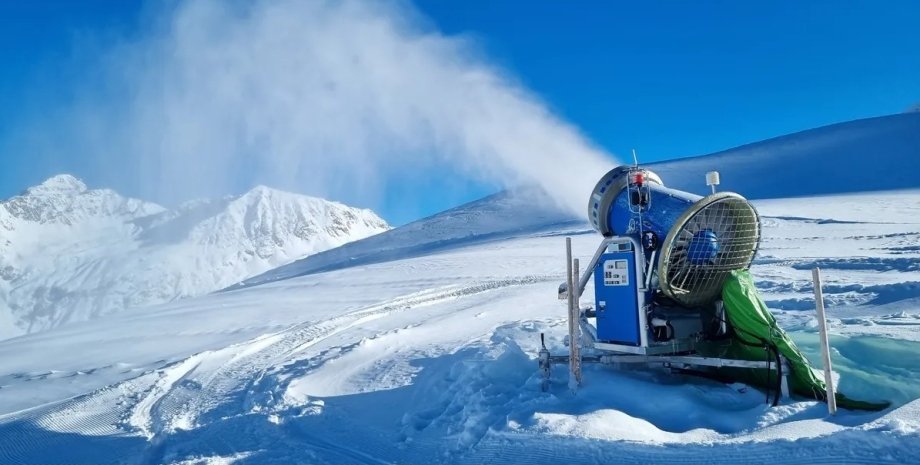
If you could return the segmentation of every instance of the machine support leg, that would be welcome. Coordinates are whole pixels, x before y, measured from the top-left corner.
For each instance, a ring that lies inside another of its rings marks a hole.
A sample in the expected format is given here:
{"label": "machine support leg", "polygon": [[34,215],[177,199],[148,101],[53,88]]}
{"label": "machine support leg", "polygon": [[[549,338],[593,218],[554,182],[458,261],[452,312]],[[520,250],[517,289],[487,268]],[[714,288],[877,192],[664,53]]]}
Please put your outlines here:
{"label": "machine support leg", "polygon": [[780,360],[782,372],[781,383],[781,394],[782,398],[786,399],[790,398],[790,390],[788,380],[788,376],[790,371],[790,367],[788,361],[785,356],[780,355]]}
{"label": "machine support leg", "polygon": [[551,374],[551,355],[545,345],[544,333],[540,333],[541,343],[541,349],[538,354],[538,359],[539,369],[541,373],[541,390],[545,392],[548,388]]}
{"label": "machine support leg", "polygon": [[821,349],[825,379],[828,410],[831,415],[835,415],[837,410],[835,394],[835,388],[832,373],[832,368],[828,335],[823,296],[820,272],[820,268],[814,268],[813,271],[814,290],[819,331],[819,341]]}

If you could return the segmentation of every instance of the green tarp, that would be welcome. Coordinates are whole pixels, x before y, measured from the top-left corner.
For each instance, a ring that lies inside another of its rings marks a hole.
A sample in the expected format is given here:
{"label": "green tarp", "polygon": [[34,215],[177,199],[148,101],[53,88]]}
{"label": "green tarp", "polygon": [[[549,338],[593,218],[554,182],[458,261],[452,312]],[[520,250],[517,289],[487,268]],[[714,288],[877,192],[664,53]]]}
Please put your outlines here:
{"label": "green tarp", "polygon": [[[772,346],[788,360],[790,367],[789,379],[790,389],[798,395],[826,401],[825,382],[812,371],[807,359],[783,330],[778,327],[775,319],[757,292],[750,275],[748,271],[735,271],[723,287],[722,295],[727,322],[732,329],[732,338],[728,344],[709,346],[710,355],[746,360],[766,360],[772,355],[765,347]],[[764,370],[748,369],[730,369],[734,377],[756,385],[772,387],[775,382],[775,370],[772,375]],[[843,408],[865,410],[883,410],[891,404],[864,402],[850,399],[840,393],[836,393],[837,405]]]}

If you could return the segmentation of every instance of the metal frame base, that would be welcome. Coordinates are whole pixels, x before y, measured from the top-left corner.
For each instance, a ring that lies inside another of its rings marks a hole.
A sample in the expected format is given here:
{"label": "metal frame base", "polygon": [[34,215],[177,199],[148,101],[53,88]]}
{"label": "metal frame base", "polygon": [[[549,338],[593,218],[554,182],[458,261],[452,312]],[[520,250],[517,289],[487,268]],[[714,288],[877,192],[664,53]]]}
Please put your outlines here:
{"label": "metal frame base", "polygon": [[[552,365],[562,364],[579,367],[578,377],[579,383],[568,383],[574,390],[580,383],[580,366],[586,363],[594,363],[608,365],[635,364],[644,364],[651,367],[686,369],[697,367],[711,367],[718,368],[727,367],[777,370],[776,364],[765,361],[754,361],[700,356],[695,351],[695,340],[681,340],[671,343],[657,344],[647,347],[630,346],[596,341],[596,328],[587,321],[584,309],[579,309],[577,313],[580,332],[573,334],[576,325],[570,325],[570,332],[566,345],[575,345],[579,348],[592,347],[597,354],[583,355],[580,349],[574,352],[578,354],[577,360],[581,363],[572,364],[571,355],[552,355],[543,342],[543,334],[541,334],[541,349],[538,355],[538,361],[542,379],[541,386],[544,391],[548,389],[551,377]],[[780,394],[783,399],[788,399],[790,395],[788,376],[790,369],[787,359],[780,354],[781,370]],[[577,374],[570,373],[574,380]]]}
{"label": "metal frame base", "polygon": [[[659,366],[666,368],[674,368],[685,369],[697,367],[713,367],[718,368],[727,367],[778,370],[774,363],[763,361],[756,361],[707,357],[694,354],[686,355],[623,354],[619,353],[607,353],[609,354],[590,355],[580,357],[581,363],[595,363],[609,365],[632,364],[645,364],[650,367]],[[548,388],[551,376],[552,365],[557,364],[570,365],[570,359],[569,355],[552,355],[544,346],[539,353],[538,360],[540,370],[542,374],[542,384],[544,392]],[[790,398],[790,393],[788,380],[789,366],[787,359],[781,356],[782,369],[781,388],[781,398],[786,399]]]}
{"label": "metal frame base", "polygon": [[[684,339],[663,343],[649,343],[644,337],[638,347],[597,341],[597,329],[587,321],[585,309],[580,307],[579,299],[592,272],[608,243],[624,239],[614,237],[604,238],[580,281],[578,260],[572,260],[571,238],[566,238],[567,280],[559,288],[559,298],[568,300],[568,331],[567,344],[571,354],[562,356],[551,355],[545,344],[544,336],[541,332],[541,349],[537,357],[542,380],[541,385],[544,391],[548,389],[554,363],[569,365],[570,378],[569,387],[574,390],[581,384],[581,367],[583,363],[597,363],[610,365],[631,364],[645,364],[651,367],[659,365],[665,368],[720,367],[733,367],[775,370],[781,369],[780,392],[782,398],[789,398],[790,394],[788,380],[789,364],[786,358],[780,355],[780,366],[770,362],[729,359],[699,356],[695,352],[696,339]],[[600,355],[582,355],[582,348],[591,347]],[[637,271],[637,277],[648,277]],[[644,331],[645,323],[643,317],[641,324]],[[625,239],[636,242],[631,238]]]}
{"label": "metal frame base", "polygon": [[655,344],[647,347],[631,346],[600,342],[594,342],[593,347],[598,350],[638,355],[666,355],[684,353],[695,350],[695,342],[688,340],[677,340],[672,343],[662,344]]}

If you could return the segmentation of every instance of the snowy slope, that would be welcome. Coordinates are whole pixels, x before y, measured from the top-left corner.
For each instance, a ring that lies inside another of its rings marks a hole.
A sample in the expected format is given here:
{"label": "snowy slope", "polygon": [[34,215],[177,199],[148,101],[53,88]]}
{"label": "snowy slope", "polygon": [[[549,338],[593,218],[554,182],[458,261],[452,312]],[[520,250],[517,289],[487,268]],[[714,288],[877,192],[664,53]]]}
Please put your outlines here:
{"label": "snowy slope", "polygon": [[[703,195],[709,191],[704,182],[706,171],[720,170],[722,183],[719,189],[739,192],[751,199],[785,198],[840,193],[920,188],[920,113],[906,113],[837,124],[784,136],[705,156],[679,159],[650,164],[649,168],[660,175],[667,186]],[[243,287],[341,267],[432,253],[459,242],[481,241],[563,225],[583,224],[586,230],[590,228],[586,220],[558,209],[536,189],[526,189],[516,192],[506,192],[447,211],[371,238],[307,258],[246,281]]]}
{"label": "snowy slope", "polygon": [[326,251],[288,265],[279,267],[264,274],[245,281],[232,288],[240,288],[311,273],[425,255],[465,245],[498,239],[505,240],[510,237],[566,227],[590,227],[580,218],[574,218],[566,212],[555,207],[555,203],[537,188],[523,188],[518,190],[502,192],[449,210],[369,238]]}
{"label": "snowy slope", "polygon": [[920,113],[912,112],[846,122],[800,132],[746,145],[714,154],[650,164],[649,167],[663,178],[667,186],[693,192],[705,193],[704,174],[712,169],[720,171],[722,179],[721,190],[741,192],[749,198],[755,199],[916,188],[920,182],[917,175],[920,170]]}
{"label": "snowy slope", "polygon": [[[533,192],[502,194],[280,268],[229,291],[114,315],[0,342],[0,463],[262,464],[267,463],[614,463],[920,463],[920,297],[920,219],[920,180],[900,191],[857,193],[856,184],[815,180],[844,194],[793,198],[817,188],[776,179],[756,203],[764,219],[764,241],[752,271],[762,294],[794,339],[815,359],[815,323],[811,313],[809,269],[816,264],[824,268],[836,366],[841,390],[856,398],[892,400],[893,408],[881,413],[847,412],[828,418],[824,404],[796,398],[775,409],[764,406],[764,393],[740,384],[726,385],[654,371],[588,367],[585,386],[574,396],[566,387],[565,371],[557,368],[551,392],[540,392],[535,359],[542,331],[552,351],[563,351],[564,311],[555,294],[564,273],[563,236],[572,235],[577,256],[586,261],[599,240],[580,220],[545,208]],[[726,157],[726,179],[745,178],[763,186],[769,154],[738,151],[748,169]],[[705,156],[686,166],[687,178],[675,171],[663,176],[666,183],[703,189],[701,175],[714,162]],[[861,165],[865,156],[848,151],[850,158],[838,158],[828,177]],[[909,150],[913,132],[895,132]],[[864,138],[896,136],[883,131],[862,133]]]}
{"label": "snowy slope", "polygon": [[[588,368],[585,387],[575,397],[567,390],[563,370],[557,370],[553,390],[541,393],[534,358],[543,331],[552,350],[561,351],[566,321],[554,291],[562,276],[562,235],[575,233],[575,251],[584,260],[592,253],[598,237],[568,225],[455,246],[430,255],[340,269],[112,316],[0,343],[0,462],[81,463],[278,463],[542,463],[562,456],[574,463],[644,463],[650,461],[792,463],[915,463],[920,457],[915,445],[920,438],[920,371],[914,355],[920,348],[920,307],[909,305],[890,314],[874,302],[876,289],[829,289],[840,388],[856,397],[894,400],[895,408],[882,413],[845,412],[827,419],[824,405],[800,399],[771,410],[758,390],[651,372]],[[808,290],[806,272],[798,266],[823,257],[808,253],[815,241],[823,242],[820,252],[844,265],[825,269],[830,287],[872,275],[865,265],[898,257],[920,258],[917,252],[902,253],[897,239],[920,234],[920,226],[913,217],[920,191],[766,202],[764,257],[776,257],[753,267],[767,300],[774,302]],[[843,203],[864,209],[906,204],[887,213],[895,224],[879,223],[871,217],[857,225],[835,217],[823,206]],[[795,339],[813,352],[814,329],[807,310],[782,311]],[[875,279],[874,284],[906,289],[920,278],[919,270],[908,268]],[[882,237],[865,242],[852,239],[865,233],[861,228],[877,230]],[[14,357],[22,353],[42,353],[42,359]],[[789,287],[775,286],[781,275]],[[842,292],[858,299],[837,299]]]}
{"label": "snowy slope", "polygon": [[124,309],[206,294],[290,261],[389,229],[385,222],[368,210],[358,210],[340,204],[258,187],[239,197],[210,201],[194,201],[168,211],[158,205],[123,197],[110,190],[91,190],[73,176],[61,175],[0,204],[0,338],[48,329],[66,323],[85,320]]}

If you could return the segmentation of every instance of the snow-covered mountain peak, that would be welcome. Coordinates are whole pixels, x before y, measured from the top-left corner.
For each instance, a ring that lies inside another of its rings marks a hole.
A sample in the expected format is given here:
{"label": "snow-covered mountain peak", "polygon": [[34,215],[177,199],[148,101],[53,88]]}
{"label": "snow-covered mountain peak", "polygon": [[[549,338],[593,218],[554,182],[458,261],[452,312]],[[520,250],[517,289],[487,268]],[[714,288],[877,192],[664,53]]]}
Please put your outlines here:
{"label": "snow-covered mountain peak", "polygon": [[225,198],[232,204],[237,205],[242,205],[255,206],[260,204],[266,206],[274,204],[279,205],[293,203],[314,205],[318,208],[327,205],[336,205],[344,208],[344,204],[320,198],[284,191],[261,185],[257,185],[242,195],[236,196],[229,196]]}
{"label": "snow-covered mountain peak", "polygon": [[238,197],[241,198],[257,198],[272,197],[275,193],[284,194],[289,194],[289,193],[282,191],[277,190],[264,185],[257,185],[244,194]]}
{"label": "snow-covered mountain peak", "polygon": [[26,194],[34,196],[39,195],[46,195],[58,193],[63,194],[77,194],[85,192],[88,188],[86,184],[81,180],[70,174],[60,174],[51,177],[38,185],[27,189]]}
{"label": "snow-covered mountain peak", "polygon": [[[230,200],[227,211],[247,212],[251,218],[261,224],[274,221],[278,212],[285,212],[301,221],[313,223],[331,236],[338,237],[348,234],[356,228],[374,230],[389,229],[388,224],[371,210],[350,207],[340,203],[319,198],[286,192],[260,185],[238,197]],[[315,233],[317,231],[303,230],[299,235]]]}
{"label": "snow-covered mountain peak", "polygon": [[0,204],[11,216],[30,223],[72,225],[92,219],[108,218],[125,221],[164,211],[162,206],[136,199],[124,197],[109,189],[90,189],[81,180],[71,175],[63,174],[54,176],[36,186],[28,188],[25,192]]}
{"label": "snow-covered mountain peak", "polygon": [[369,210],[356,209],[343,204],[259,186],[242,195],[189,201],[170,211],[152,203],[125,197],[110,189],[89,189],[81,180],[69,175],[58,175],[0,204],[0,297],[0,339],[25,332],[38,331],[116,311],[210,293],[300,258],[390,229],[386,222]]}
{"label": "snow-covered mountain peak", "polygon": [[[370,210],[353,208],[336,202],[282,191],[262,186],[257,186],[239,197],[228,199],[223,211],[196,225],[188,236],[196,244],[214,246],[232,242],[246,245],[240,250],[265,260],[278,254],[295,258],[333,248],[348,242],[355,236],[365,237],[390,229],[386,222]],[[303,253],[303,247],[309,243],[309,253]]]}
{"label": "snow-covered mountain peak", "polygon": [[266,208],[274,205],[278,205],[294,203],[303,204],[313,204],[332,203],[326,200],[312,197],[278,190],[259,184],[240,196],[231,196],[226,198],[231,208],[248,208],[259,207]]}

